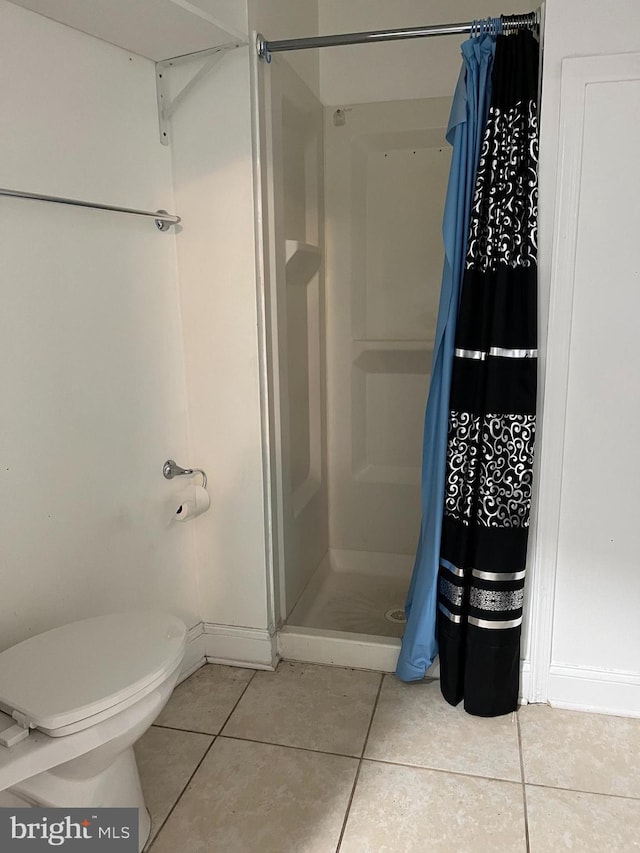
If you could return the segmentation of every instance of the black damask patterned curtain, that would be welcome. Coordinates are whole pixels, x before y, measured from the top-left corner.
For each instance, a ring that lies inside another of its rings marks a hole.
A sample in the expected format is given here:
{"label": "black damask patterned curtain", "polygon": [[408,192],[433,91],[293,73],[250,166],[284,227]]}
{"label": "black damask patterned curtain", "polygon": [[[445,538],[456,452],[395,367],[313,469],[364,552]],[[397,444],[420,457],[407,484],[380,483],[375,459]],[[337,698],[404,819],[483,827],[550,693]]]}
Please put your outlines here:
{"label": "black damask patterned curtain", "polygon": [[520,645],[535,428],[537,308],[537,119],[538,43],[528,30],[513,36],[498,36],[494,65],[492,100],[479,164],[456,333],[456,346],[450,400],[445,500],[438,588],[438,633],[442,694],[453,705],[463,700],[466,711],[479,716],[494,716],[515,710],[518,698]]}

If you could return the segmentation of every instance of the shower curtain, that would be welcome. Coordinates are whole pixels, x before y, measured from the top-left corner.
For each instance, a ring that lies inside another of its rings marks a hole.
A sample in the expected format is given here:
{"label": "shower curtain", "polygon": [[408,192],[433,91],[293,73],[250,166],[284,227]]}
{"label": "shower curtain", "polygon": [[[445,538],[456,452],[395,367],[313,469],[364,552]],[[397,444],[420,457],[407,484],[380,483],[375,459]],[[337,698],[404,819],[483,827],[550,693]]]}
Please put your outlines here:
{"label": "shower curtain", "polygon": [[[483,132],[486,124],[491,95],[491,76],[496,43],[495,35],[483,34],[464,43],[461,48],[463,64],[453,101],[446,137],[453,149],[443,222],[445,257],[429,392],[424,428],[422,474],[422,522],[415,563],[405,608],[407,622],[396,672],[397,677],[405,681],[420,680],[437,655],[436,624],[437,580],[443,507],[449,399],[456,323],[472,200]],[[485,22],[494,32],[499,31],[500,19]]]}
{"label": "shower curtain", "polygon": [[448,136],[454,148],[444,219],[445,261],[433,370],[425,420],[422,481],[423,515],[418,550],[406,606],[407,625],[395,674],[404,681],[421,680],[439,649],[441,690],[445,699],[454,705],[464,700],[465,711],[481,716],[496,716],[516,709],[518,696],[520,645],[535,430],[537,306],[536,252],[537,232],[537,122],[538,44],[532,33],[525,29],[514,35],[471,39],[463,46],[464,70],[456,92]]}
{"label": "shower curtain", "polygon": [[[446,463],[437,582],[437,641],[440,657],[440,684],[444,698],[454,706],[464,699],[465,711],[481,716],[494,716],[516,710],[519,684],[519,656],[535,430],[537,306],[536,250],[537,234],[537,108],[538,44],[531,32],[523,30],[514,36],[497,36],[493,69],[491,102],[475,182],[455,335],[455,348],[448,406],[448,432],[446,442]],[[416,590],[430,588],[431,578],[420,579],[415,568],[409,622],[416,610]],[[431,608],[422,600],[423,637],[430,629]],[[411,671],[404,661],[397,674],[405,678]],[[420,677],[420,660],[412,678]]]}

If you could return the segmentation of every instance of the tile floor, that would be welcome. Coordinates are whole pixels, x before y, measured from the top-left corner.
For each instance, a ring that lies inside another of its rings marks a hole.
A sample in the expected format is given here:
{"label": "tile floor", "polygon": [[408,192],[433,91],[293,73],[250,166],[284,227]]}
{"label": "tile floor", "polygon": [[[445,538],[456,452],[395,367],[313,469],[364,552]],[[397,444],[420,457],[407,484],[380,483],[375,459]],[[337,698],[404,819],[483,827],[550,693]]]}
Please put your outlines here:
{"label": "tile floor", "polygon": [[487,720],[472,717],[442,701],[437,681],[406,685],[379,673],[282,662],[275,673],[207,665],[178,687],[161,716],[136,747],[142,782],[152,819],[151,853],[463,853],[527,851],[534,853],[629,853],[640,850],[640,720],[583,714],[527,705],[515,715]]}

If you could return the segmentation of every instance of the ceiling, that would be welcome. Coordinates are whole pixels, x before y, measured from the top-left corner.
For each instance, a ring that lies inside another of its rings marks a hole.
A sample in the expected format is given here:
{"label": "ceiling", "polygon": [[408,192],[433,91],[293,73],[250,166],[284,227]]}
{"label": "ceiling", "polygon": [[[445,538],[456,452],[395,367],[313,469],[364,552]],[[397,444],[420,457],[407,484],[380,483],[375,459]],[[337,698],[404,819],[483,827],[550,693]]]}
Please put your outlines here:
{"label": "ceiling", "polygon": [[[153,60],[157,61],[206,49],[235,40],[246,41],[246,4],[231,0],[112,0],[11,0],[14,4]],[[224,21],[216,17],[216,13],[224,15]]]}

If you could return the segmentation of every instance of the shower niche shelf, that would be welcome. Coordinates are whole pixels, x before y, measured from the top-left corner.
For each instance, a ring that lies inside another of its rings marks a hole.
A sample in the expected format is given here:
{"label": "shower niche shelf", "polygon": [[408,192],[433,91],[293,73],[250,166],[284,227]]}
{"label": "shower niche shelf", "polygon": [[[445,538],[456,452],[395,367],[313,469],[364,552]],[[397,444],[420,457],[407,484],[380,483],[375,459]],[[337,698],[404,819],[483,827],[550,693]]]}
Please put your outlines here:
{"label": "shower niche shelf", "polygon": [[288,280],[302,284],[306,284],[309,280],[319,269],[321,256],[321,251],[318,246],[294,240],[285,240],[285,255],[286,273]]}

